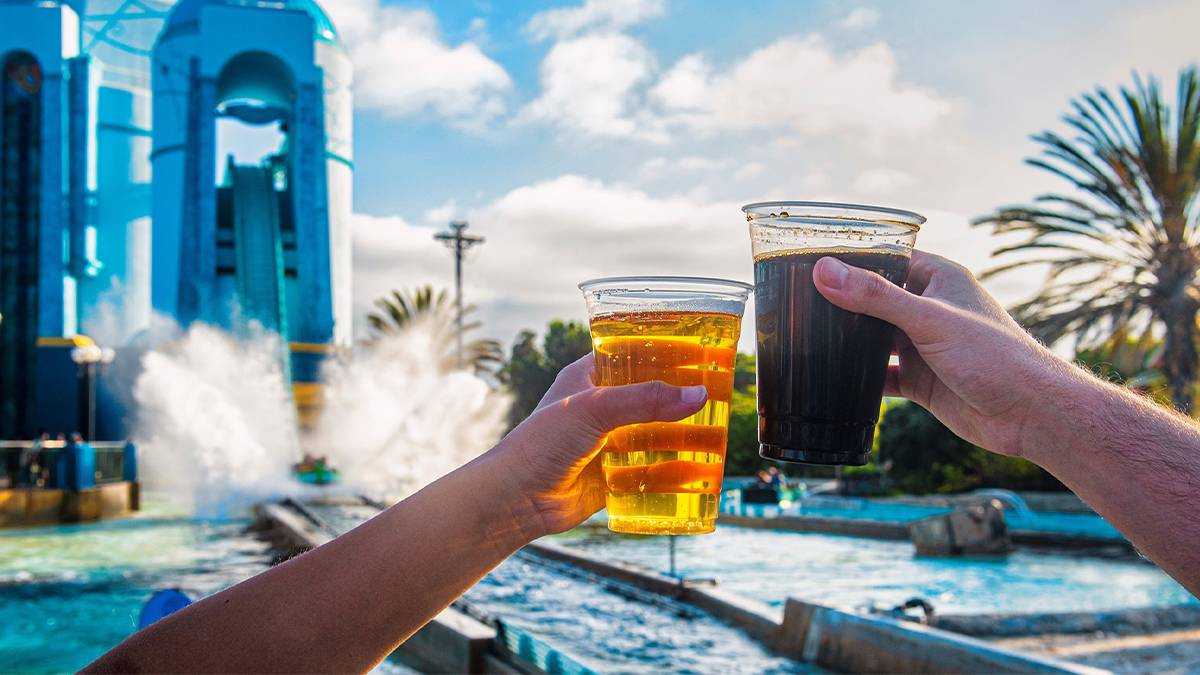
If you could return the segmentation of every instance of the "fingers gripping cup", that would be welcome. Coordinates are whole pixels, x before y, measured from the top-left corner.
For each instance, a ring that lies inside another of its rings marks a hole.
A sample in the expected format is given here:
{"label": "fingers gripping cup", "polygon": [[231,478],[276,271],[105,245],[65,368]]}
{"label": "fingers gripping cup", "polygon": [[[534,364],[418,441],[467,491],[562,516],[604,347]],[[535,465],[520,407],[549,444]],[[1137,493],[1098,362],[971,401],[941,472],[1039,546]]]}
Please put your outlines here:
{"label": "fingers gripping cup", "polygon": [[656,380],[679,386],[705,385],[709,397],[703,409],[685,420],[624,426],[610,433],[602,449],[601,464],[604,475],[609,529],[619,532],[646,534],[700,534],[715,530],[725,456],[735,360],[743,310],[752,286],[733,281],[682,277],[625,277],[589,281],[580,285],[588,305],[595,362],[595,379],[598,386],[616,386]]}
{"label": "fingers gripping cup", "polygon": [[749,222],[755,265],[755,292],[760,456],[776,460],[832,465],[862,465],[868,462],[894,339],[894,327],[878,319],[840,309],[827,301],[814,285],[813,270],[818,260],[829,255],[847,264],[875,271],[896,285],[905,284],[911,252],[924,217],[911,212],[879,207],[810,202],[767,202],[743,206]]}

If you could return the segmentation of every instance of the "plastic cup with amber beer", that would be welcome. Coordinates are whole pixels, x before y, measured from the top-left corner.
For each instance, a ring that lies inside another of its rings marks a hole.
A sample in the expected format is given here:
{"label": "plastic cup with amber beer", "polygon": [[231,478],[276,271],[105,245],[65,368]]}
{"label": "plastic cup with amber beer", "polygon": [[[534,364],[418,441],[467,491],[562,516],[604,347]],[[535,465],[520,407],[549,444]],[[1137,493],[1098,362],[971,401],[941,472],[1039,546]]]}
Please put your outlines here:
{"label": "plastic cup with amber beer", "polygon": [[727,442],[734,369],[744,307],[753,286],[734,281],[691,277],[621,277],[587,281],[580,285],[588,306],[595,363],[595,381],[598,386],[616,386],[658,380],[677,386],[705,385],[709,397],[703,409],[684,420],[627,425],[610,433],[601,451],[609,529],[617,532],[643,534],[700,534],[714,531],[718,510]]}

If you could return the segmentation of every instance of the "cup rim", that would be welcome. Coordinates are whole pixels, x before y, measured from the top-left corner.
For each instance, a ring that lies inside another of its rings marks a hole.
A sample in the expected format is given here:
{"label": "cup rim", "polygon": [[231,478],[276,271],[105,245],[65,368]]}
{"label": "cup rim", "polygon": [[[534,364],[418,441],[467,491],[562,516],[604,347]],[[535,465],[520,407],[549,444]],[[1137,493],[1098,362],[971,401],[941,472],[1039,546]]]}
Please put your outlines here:
{"label": "cup rim", "polygon": [[[669,293],[686,293],[697,292],[712,295],[723,295],[745,299],[755,289],[752,284],[734,280],[710,277],[697,277],[674,275],[632,275],[589,279],[578,284],[578,288],[585,293],[595,290],[599,287],[616,284],[658,284],[664,287],[620,288],[610,289],[615,292],[634,293],[664,292]],[[671,288],[671,285],[681,285],[700,286],[702,290],[694,288]],[[722,286],[726,291],[721,291]]]}
{"label": "cup rim", "polygon": [[[846,203],[797,200],[780,200],[749,203],[741,207],[750,223],[760,219],[780,218],[767,209],[783,210],[779,207],[802,209],[803,213],[789,214],[794,217],[810,216],[833,220],[847,219],[873,221],[879,224],[903,228],[915,232],[919,231],[927,221],[925,217],[915,212],[896,208]],[[880,216],[890,216],[890,218],[880,218]]]}

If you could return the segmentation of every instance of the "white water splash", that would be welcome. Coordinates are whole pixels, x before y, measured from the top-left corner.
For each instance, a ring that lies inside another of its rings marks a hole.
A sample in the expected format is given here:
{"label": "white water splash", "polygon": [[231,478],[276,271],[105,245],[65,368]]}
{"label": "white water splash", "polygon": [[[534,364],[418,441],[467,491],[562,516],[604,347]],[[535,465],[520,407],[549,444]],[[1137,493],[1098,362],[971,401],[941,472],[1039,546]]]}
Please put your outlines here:
{"label": "white water splash", "polygon": [[240,341],[210,325],[196,324],[178,339],[144,354],[133,396],[138,406],[135,438],[139,445],[139,471],[147,490],[166,494],[199,517],[220,518],[236,515],[257,501],[285,496],[300,490],[290,470],[299,457],[295,410],[280,366],[283,344],[278,335],[254,330]]}
{"label": "white water splash", "polygon": [[[482,379],[464,371],[447,372],[440,365],[445,334],[431,322],[418,321],[403,331],[331,358],[324,366],[325,404],[318,428],[298,439],[296,412],[281,366],[284,344],[278,335],[255,329],[240,339],[210,325],[196,324],[184,334],[176,328],[157,334],[151,342],[161,345],[144,353],[134,389],[137,413],[134,437],[139,446],[140,477],[147,492],[163,493],[176,505],[200,517],[221,518],[239,515],[256,502],[313,493],[366,494],[385,499],[401,499],[473,458],[495,443],[502,434],[510,400]],[[291,471],[303,452],[326,457],[341,474],[340,484],[321,489],[299,483]]]}
{"label": "white water splash", "polygon": [[324,364],[325,406],[320,425],[304,445],[314,454],[325,454],[339,470],[346,488],[387,499],[401,499],[474,458],[495,443],[503,432],[511,398],[471,373],[459,371],[446,372],[439,364],[446,345],[441,344],[446,334],[431,320],[419,320],[400,332],[360,346],[351,353]]}

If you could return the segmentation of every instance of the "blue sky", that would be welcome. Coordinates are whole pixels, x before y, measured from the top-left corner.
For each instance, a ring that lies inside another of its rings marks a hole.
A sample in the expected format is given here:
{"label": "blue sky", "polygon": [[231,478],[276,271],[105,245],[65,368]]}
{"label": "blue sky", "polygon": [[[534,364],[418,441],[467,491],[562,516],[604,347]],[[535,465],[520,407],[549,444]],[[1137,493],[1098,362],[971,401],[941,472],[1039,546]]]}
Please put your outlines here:
{"label": "blue sky", "polygon": [[[905,2],[625,0],[521,3],[324,0],[356,64],[355,296],[360,311],[390,287],[453,283],[450,259],[430,238],[449,218],[466,217],[489,241],[468,263],[468,290],[493,336],[508,342],[520,327],[539,328],[552,317],[583,318],[583,305],[573,285],[584,278],[621,273],[684,273],[749,278],[750,260],[739,204],[770,197],[879,203],[918,210],[931,216],[920,245],[984,268],[995,241],[966,222],[994,208],[1060,186],[1021,163],[1035,149],[1028,136],[1055,124],[1071,96],[1095,85],[1124,85],[1134,69],[1170,80],[1196,56],[1190,31],[1200,20],[1199,3],[1156,0],[1134,4],[1108,0],[990,3],[913,0]],[[1025,274],[994,281],[992,290],[1012,302],[1037,287],[1036,275]]]}

